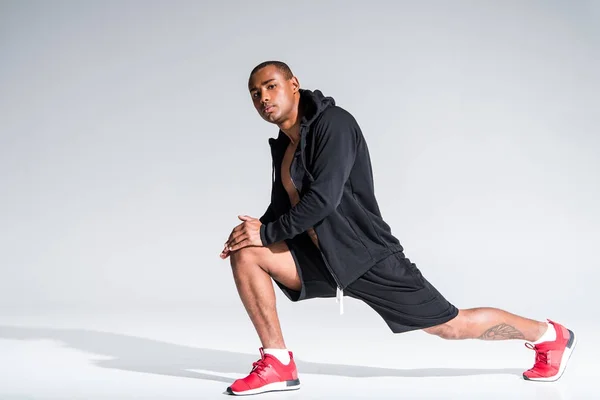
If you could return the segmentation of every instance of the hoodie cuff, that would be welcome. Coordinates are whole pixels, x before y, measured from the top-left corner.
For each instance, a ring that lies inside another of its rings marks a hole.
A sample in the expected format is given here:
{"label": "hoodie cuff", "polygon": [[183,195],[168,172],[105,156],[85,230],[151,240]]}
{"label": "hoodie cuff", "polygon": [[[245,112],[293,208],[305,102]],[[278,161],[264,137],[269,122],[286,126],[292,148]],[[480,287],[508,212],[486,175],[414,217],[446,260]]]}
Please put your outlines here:
{"label": "hoodie cuff", "polygon": [[266,224],[262,224],[260,227],[260,236],[263,247],[265,247],[268,245],[266,235]]}

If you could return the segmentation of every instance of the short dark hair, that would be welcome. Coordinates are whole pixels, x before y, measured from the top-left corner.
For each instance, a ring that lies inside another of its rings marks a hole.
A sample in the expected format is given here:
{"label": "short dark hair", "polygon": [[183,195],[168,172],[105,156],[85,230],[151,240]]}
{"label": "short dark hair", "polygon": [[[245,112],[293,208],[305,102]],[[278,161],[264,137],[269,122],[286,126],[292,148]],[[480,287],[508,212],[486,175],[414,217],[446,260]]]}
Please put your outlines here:
{"label": "short dark hair", "polygon": [[268,60],[261,63],[254,67],[250,74],[249,79],[249,83],[254,74],[261,69],[267,66],[272,65],[279,69],[287,81],[293,77],[293,73],[290,68],[285,62],[274,60]]}

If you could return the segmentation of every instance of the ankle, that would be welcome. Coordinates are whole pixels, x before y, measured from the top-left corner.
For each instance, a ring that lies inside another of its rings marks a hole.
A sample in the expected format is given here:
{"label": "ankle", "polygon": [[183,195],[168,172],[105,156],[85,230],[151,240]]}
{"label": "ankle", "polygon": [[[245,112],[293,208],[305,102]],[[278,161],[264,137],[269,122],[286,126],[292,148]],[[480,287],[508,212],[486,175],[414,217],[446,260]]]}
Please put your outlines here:
{"label": "ankle", "polygon": [[556,333],[555,329],[553,325],[547,322],[541,322],[539,325],[538,333],[535,338],[532,338],[533,344],[537,344],[548,341],[552,341],[556,340]]}
{"label": "ankle", "polygon": [[279,360],[282,364],[286,365],[290,363],[291,359],[290,355],[287,349],[285,348],[264,348],[264,353],[272,356]]}

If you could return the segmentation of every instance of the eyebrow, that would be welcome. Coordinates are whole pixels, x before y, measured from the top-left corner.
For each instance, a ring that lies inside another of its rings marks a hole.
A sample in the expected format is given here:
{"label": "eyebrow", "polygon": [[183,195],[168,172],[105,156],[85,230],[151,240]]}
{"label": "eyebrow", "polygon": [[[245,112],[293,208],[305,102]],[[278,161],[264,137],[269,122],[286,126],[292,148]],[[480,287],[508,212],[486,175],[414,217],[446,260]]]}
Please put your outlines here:
{"label": "eyebrow", "polygon": [[[260,83],[261,86],[265,85],[270,82],[277,80],[274,78],[270,78],[272,79],[269,79]],[[256,87],[252,87],[254,88],[250,88],[250,91],[256,90]]]}

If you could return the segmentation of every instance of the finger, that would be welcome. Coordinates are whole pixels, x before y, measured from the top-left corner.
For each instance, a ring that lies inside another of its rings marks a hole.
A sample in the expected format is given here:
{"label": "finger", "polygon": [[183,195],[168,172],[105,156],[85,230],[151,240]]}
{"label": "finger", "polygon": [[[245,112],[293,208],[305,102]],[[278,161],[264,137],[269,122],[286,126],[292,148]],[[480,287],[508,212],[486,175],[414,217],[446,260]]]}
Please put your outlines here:
{"label": "finger", "polygon": [[230,253],[229,249],[226,247],[221,251],[220,255],[224,258],[227,257]]}
{"label": "finger", "polygon": [[230,247],[230,250],[231,252],[239,250],[245,247],[247,247],[251,245],[250,241],[249,239],[245,239],[237,243]]}
{"label": "finger", "polygon": [[249,238],[249,236],[248,232],[244,230],[238,233],[234,234],[230,240],[228,241],[227,248],[230,248],[237,243],[238,243],[248,238]]}
{"label": "finger", "polygon": [[245,233],[238,236],[231,240],[227,247],[228,250],[230,251],[238,244],[244,241],[249,240],[249,236]]}
{"label": "finger", "polygon": [[232,230],[232,234],[236,233],[237,232],[238,232],[244,228],[245,224],[245,222],[242,222],[242,223],[238,225]]}
{"label": "finger", "polygon": [[242,223],[239,227],[236,227],[230,236],[230,237],[226,243],[226,246],[230,246],[229,245],[237,240],[239,241],[239,237],[242,235],[247,234],[248,229],[246,223]]}
{"label": "finger", "polygon": [[247,215],[238,215],[238,218],[243,221],[248,221],[253,219],[255,219]]}
{"label": "finger", "polygon": [[244,223],[242,223],[238,225],[233,229],[232,230],[227,240],[226,240],[224,244],[227,245],[227,244],[232,238],[235,233],[238,232],[243,229]]}
{"label": "finger", "polygon": [[241,235],[243,235],[246,230],[244,224],[239,225],[241,226],[235,228],[231,233],[231,235],[229,235],[229,238],[226,243],[231,243],[233,240]]}
{"label": "finger", "polygon": [[229,247],[233,244],[242,240],[243,240],[244,237],[248,236],[246,231],[241,231],[236,233],[228,240],[227,247]]}

